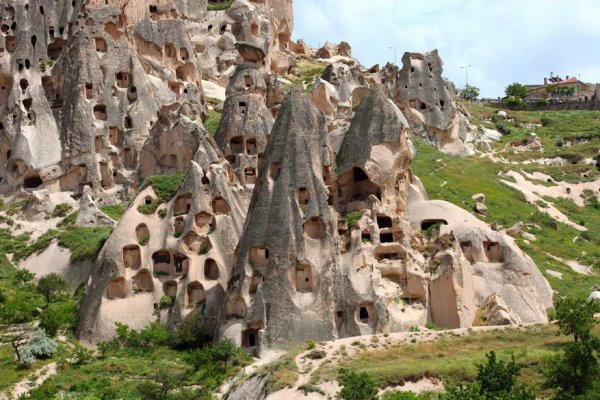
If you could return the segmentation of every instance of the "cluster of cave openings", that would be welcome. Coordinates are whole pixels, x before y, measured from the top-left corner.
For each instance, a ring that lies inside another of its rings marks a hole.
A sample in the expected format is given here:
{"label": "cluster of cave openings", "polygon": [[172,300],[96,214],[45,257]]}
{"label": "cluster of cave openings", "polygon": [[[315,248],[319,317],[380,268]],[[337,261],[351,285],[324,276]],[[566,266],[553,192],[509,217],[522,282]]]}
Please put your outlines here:
{"label": "cluster of cave openings", "polygon": [[265,267],[268,265],[269,259],[270,254],[269,249],[263,246],[253,246],[250,251],[250,258],[254,266],[259,267]]}
{"label": "cluster of cave openings", "polygon": [[188,304],[194,305],[201,304],[205,303],[206,299],[206,295],[205,290],[202,284],[197,281],[193,281],[188,284],[186,289],[187,293]]}
{"label": "cluster of cave openings", "polygon": [[104,38],[100,37],[95,37],[94,40],[95,44],[95,48],[97,52],[105,53],[107,50],[107,46],[106,41]]}
{"label": "cluster of cave openings", "polygon": [[128,88],[130,83],[130,76],[128,72],[127,72],[119,71],[121,72],[116,72],[115,77],[116,83],[118,88]]}
{"label": "cluster of cave openings", "polygon": [[176,58],[177,56],[176,48],[175,47],[173,43],[165,43],[164,48],[164,55],[169,58]]}
{"label": "cluster of cave openings", "polygon": [[32,189],[40,187],[43,183],[43,181],[38,173],[34,173],[25,177],[23,181],[23,188],[26,189]]}
{"label": "cluster of cave openings", "polygon": [[474,263],[474,259],[473,246],[471,242],[469,241],[461,241],[460,244],[461,250],[466,259],[472,264]]}
{"label": "cluster of cave openings", "polygon": [[204,273],[205,279],[210,280],[218,280],[220,277],[220,273],[219,268],[215,260],[211,258],[207,258],[205,261],[204,266]]}
{"label": "cluster of cave openings", "polygon": [[165,250],[156,251],[152,256],[154,273],[170,275],[177,274],[182,274],[187,272],[189,268],[189,258],[183,254],[177,253],[172,256],[170,252]]}
{"label": "cluster of cave openings", "polygon": [[214,213],[218,215],[221,214],[228,214],[230,209],[229,206],[224,198],[220,196],[217,196],[213,198],[212,203],[212,208]]}
{"label": "cluster of cave openings", "polygon": [[176,297],[177,293],[177,282],[173,280],[172,280],[165,282],[163,285],[163,289],[164,295],[171,297]]}
{"label": "cluster of cave openings", "polygon": [[247,349],[251,349],[255,348],[259,346],[259,334],[257,329],[253,329],[249,328],[242,332],[242,347],[243,347]]}
{"label": "cluster of cave openings", "polygon": [[102,104],[98,104],[93,107],[93,113],[94,119],[99,120],[103,120],[103,121],[107,119],[107,113],[106,106]]}
{"label": "cluster of cave openings", "polygon": [[364,302],[357,305],[356,310],[356,321],[360,323],[367,324],[373,324],[376,320],[376,316],[374,304],[371,302]]}
{"label": "cluster of cave openings", "polygon": [[303,230],[305,235],[312,239],[317,239],[321,238],[325,236],[325,224],[320,216],[315,216],[317,217],[312,217],[307,221],[303,224]]}
{"label": "cluster of cave openings", "polygon": [[135,230],[136,238],[139,243],[143,245],[147,243],[150,237],[149,229],[147,225],[143,223],[137,226]]}
{"label": "cluster of cave openings", "polygon": [[361,168],[355,167],[353,169],[343,174],[338,180],[338,200],[344,204],[346,204],[346,211],[348,212],[368,208],[369,206],[368,198],[372,194],[381,201],[381,193],[380,189],[377,185],[370,181],[366,173]]}
{"label": "cluster of cave openings", "polygon": [[503,262],[504,260],[502,248],[498,242],[484,241],[483,244],[486,256],[489,262]]}
{"label": "cluster of cave openings", "polygon": [[195,223],[198,228],[200,233],[206,233],[210,231],[213,223],[213,215],[207,212],[203,211],[201,211],[195,215]]}
{"label": "cluster of cave openings", "polygon": [[176,198],[174,213],[177,214],[185,214],[189,212],[191,208],[192,197],[191,193],[188,193],[180,195]]}
{"label": "cluster of cave openings", "polygon": [[270,176],[273,181],[275,181],[278,177],[280,173],[281,169],[281,162],[272,162],[270,165],[269,172],[270,170]]}
{"label": "cluster of cave openings", "polygon": [[247,310],[246,304],[243,298],[238,296],[229,300],[226,305],[226,318],[245,318]]}
{"label": "cluster of cave openings", "polygon": [[141,255],[140,246],[133,244],[135,245],[128,245],[123,248],[123,262],[125,267],[135,269],[139,268],[141,265]]}
{"label": "cluster of cave openings", "polygon": [[310,200],[310,193],[308,189],[304,187],[302,187],[298,189],[298,201],[301,206],[303,206],[308,205],[308,204]]}
{"label": "cluster of cave openings", "polygon": [[302,263],[294,266],[293,271],[293,279],[295,286],[297,292],[306,293],[313,292],[315,288],[315,277],[311,265]]}
{"label": "cluster of cave openings", "polygon": [[254,184],[256,181],[257,177],[256,168],[252,167],[245,167],[244,172],[245,184]]}
{"label": "cluster of cave openings", "polygon": [[142,291],[149,292],[153,291],[153,279],[151,273],[147,269],[143,269],[137,274],[133,277],[133,282],[137,291]]}
{"label": "cluster of cave openings", "polygon": [[109,299],[123,298],[126,297],[127,290],[125,278],[123,277],[118,277],[111,280],[108,285],[106,290],[106,294]]}

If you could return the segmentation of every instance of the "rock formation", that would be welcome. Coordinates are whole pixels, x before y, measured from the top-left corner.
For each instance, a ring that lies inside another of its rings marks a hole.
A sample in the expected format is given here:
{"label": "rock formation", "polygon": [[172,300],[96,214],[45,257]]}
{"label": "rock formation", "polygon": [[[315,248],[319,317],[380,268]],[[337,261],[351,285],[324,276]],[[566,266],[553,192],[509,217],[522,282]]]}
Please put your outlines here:
{"label": "rock formation", "polygon": [[454,91],[442,76],[443,71],[441,59],[438,54],[437,49],[427,53],[405,53],[402,59],[403,66],[398,75],[393,96],[411,123],[411,127],[414,133],[428,138],[446,152],[454,154],[460,154],[464,152],[464,145],[461,138],[468,130],[468,120],[459,110],[454,101]]}

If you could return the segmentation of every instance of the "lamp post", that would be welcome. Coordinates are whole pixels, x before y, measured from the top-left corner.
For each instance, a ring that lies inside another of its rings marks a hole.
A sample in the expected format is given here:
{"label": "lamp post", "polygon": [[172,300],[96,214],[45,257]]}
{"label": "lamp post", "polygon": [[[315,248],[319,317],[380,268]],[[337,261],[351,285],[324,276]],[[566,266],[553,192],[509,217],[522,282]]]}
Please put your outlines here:
{"label": "lamp post", "polygon": [[468,88],[468,70],[471,66],[472,65],[468,65],[466,66],[462,66],[459,68],[464,69],[465,69],[465,74],[466,88]]}
{"label": "lamp post", "polygon": [[397,65],[397,57],[396,48],[392,46],[390,46],[389,49],[392,50],[393,50],[394,56],[394,65]]}

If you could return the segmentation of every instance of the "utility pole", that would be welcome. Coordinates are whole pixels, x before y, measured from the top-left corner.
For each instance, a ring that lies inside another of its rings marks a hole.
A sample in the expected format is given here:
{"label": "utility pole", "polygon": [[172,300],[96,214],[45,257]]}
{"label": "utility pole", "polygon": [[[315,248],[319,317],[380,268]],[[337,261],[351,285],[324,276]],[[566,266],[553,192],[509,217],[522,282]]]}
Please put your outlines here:
{"label": "utility pole", "polygon": [[468,70],[471,66],[472,65],[468,65],[466,66],[462,66],[459,68],[464,69],[465,69],[465,76],[466,86],[464,87],[468,88]]}
{"label": "utility pole", "polygon": [[392,50],[393,50],[394,56],[394,65],[397,65],[397,58],[396,47],[390,46],[389,49]]}

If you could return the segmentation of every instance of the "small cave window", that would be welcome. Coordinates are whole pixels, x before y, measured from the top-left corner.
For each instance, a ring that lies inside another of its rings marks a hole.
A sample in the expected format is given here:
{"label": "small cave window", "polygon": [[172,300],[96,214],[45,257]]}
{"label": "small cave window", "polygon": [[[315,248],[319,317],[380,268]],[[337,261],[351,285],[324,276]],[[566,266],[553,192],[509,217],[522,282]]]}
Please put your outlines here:
{"label": "small cave window", "polygon": [[421,221],[421,230],[422,230],[426,231],[439,226],[448,224],[446,220],[440,219],[430,219],[426,220]]}
{"label": "small cave window", "polygon": [[244,140],[243,136],[235,136],[230,139],[230,148],[232,153],[237,154],[243,153],[245,152],[244,147]]}
{"label": "small cave window", "polygon": [[394,237],[393,233],[381,233],[380,236],[380,242],[383,243],[393,243],[394,241]]}
{"label": "small cave window", "polygon": [[196,225],[202,233],[205,233],[209,231],[213,223],[213,215],[207,212],[203,211],[201,211],[195,215],[195,223]]}
{"label": "small cave window", "polygon": [[278,177],[280,173],[281,169],[281,162],[272,162],[270,165],[269,172],[270,170],[270,175],[271,179],[275,181]]}
{"label": "small cave window", "polygon": [[123,261],[125,268],[138,269],[141,265],[141,253],[139,245],[128,245],[123,248]]}
{"label": "small cave window", "polygon": [[163,284],[163,291],[165,296],[168,296],[173,298],[176,297],[177,293],[177,282],[173,280],[169,281],[168,281]]}
{"label": "small cave window", "polygon": [[102,104],[98,104],[93,107],[93,114],[95,119],[98,120],[106,120],[107,118],[107,113],[106,106]]}
{"label": "small cave window", "polygon": [[310,193],[308,189],[304,187],[302,187],[298,189],[298,200],[300,205],[303,206],[307,206],[310,201]]}
{"label": "small cave window", "polygon": [[307,221],[303,225],[304,234],[312,239],[317,239],[321,238],[325,236],[325,225],[321,217],[312,217]]}
{"label": "small cave window", "polygon": [[27,79],[21,79],[19,82],[19,83],[21,90],[25,91],[29,85],[29,81],[28,83]]}
{"label": "small cave window", "polygon": [[254,184],[256,181],[256,169],[253,167],[248,167],[244,169],[244,173],[245,183],[248,184]]}
{"label": "small cave window", "polygon": [[171,256],[169,252],[164,250],[162,250],[154,253],[152,256],[154,272],[155,273],[170,275],[171,273]]}
{"label": "small cave window", "polygon": [[204,288],[201,283],[197,281],[192,281],[187,286],[187,295],[189,304],[201,304],[205,302],[206,296]]}
{"label": "small cave window", "polygon": [[249,75],[245,75],[244,78],[244,83],[246,88],[248,88],[252,87],[253,83],[252,77]]}
{"label": "small cave window", "polygon": [[485,252],[489,262],[503,262],[504,260],[502,248],[498,242],[484,241],[483,244]]}
{"label": "small cave window", "polygon": [[305,264],[299,264],[294,267],[293,274],[293,279],[297,292],[311,292],[315,289],[314,276],[311,265]]}
{"label": "small cave window", "polygon": [[214,213],[217,214],[228,214],[230,209],[229,210],[229,206],[224,198],[220,196],[218,196],[212,199],[212,208]]}
{"label": "small cave window", "polygon": [[366,306],[361,306],[359,312],[359,318],[360,322],[364,323],[368,323],[369,319],[369,315],[368,310]]}
{"label": "small cave window", "polygon": [[86,99],[92,99],[93,97],[93,84],[88,82],[88,83],[85,84],[85,95]]}
{"label": "small cave window", "polygon": [[252,137],[246,139],[246,153],[249,155],[256,155],[258,151],[257,148],[257,142],[256,138]]}
{"label": "small cave window", "polygon": [[370,242],[371,242],[371,235],[369,231],[367,230],[363,230],[361,233],[361,240],[363,243]]}
{"label": "small cave window", "polygon": [[259,344],[259,339],[258,330],[254,329],[247,329],[242,332],[242,347],[247,348],[247,349],[256,348]]}
{"label": "small cave window", "polygon": [[189,258],[182,254],[178,253],[173,256],[175,270],[175,274],[182,274],[187,272],[189,265]]}
{"label": "small cave window", "polygon": [[138,241],[141,245],[145,245],[149,240],[150,238],[150,234],[148,226],[146,224],[142,223],[137,226],[135,230],[136,237]]}
{"label": "small cave window", "polygon": [[244,299],[238,296],[229,300],[226,305],[226,318],[243,318],[246,316],[247,308]]}
{"label": "small cave window", "polygon": [[166,57],[171,58],[177,58],[176,49],[173,43],[165,43],[164,48],[164,53]]}
{"label": "small cave window", "polygon": [[124,125],[125,129],[132,129],[133,127],[133,122],[131,117],[130,116],[126,116],[124,119]]}
{"label": "small cave window", "polygon": [[219,268],[215,260],[211,258],[207,258],[204,264],[204,275],[207,280],[218,280],[220,276],[220,273]]}
{"label": "small cave window", "polygon": [[190,193],[186,193],[181,195],[180,195],[176,198],[174,210],[175,214],[184,214],[188,213],[191,209],[192,198],[192,194]]}
{"label": "small cave window", "polygon": [[261,246],[253,246],[250,251],[250,258],[253,264],[258,267],[267,266],[268,264],[270,254],[268,248]]}
{"label": "small cave window", "polygon": [[139,291],[145,292],[149,292],[153,291],[153,280],[152,276],[148,270],[144,269],[134,276],[133,281],[134,286],[134,290]]}
{"label": "small cave window", "polygon": [[471,264],[474,263],[474,256],[472,243],[469,241],[461,241],[460,244],[461,250],[465,257]]}
{"label": "small cave window", "polygon": [[110,299],[121,298],[125,298],[127,290],[126,282],[124,277],[118,277],[111,280],[107,287],[106,292],[108,298]]}
{"label": "small cave window", "polygon": [[129,85],[129,73],[121,71],[115,74],[116,82],[118,87],[121,88],[127,88]]}
{"label": "small cave window", "polygon": [[178,237],[183,233],[185,226],[185,222],[183,217],[177,217],[174,222],[174,230],[176,237]]}
{"label": "small cave window", "polygon": [[32,189],[40,187],[43,183],[43,181],[39,175],[40,174],[36,174],[25,177],[23,183],[23,187],[26,189]]}
{"label": "small cave window", "polygon": [[353,169],[353,180],[354,182],[358,182],[368,180],[368,176],[367,175],[361,168],[355,167]]}
{"label": "small cave window", "polygon": [[152,13],[157,13],[158,11],[158,9],[156,5],[149,5],[149,12]]}
{"label": "small cave window", "polygon": [[240,114],[245,114],[247,110],[247,106],[246,102],[239,102],[238,105],[238,109]]}
{"label": "small cave window", "polygon": [[100,37],[95,37],[94,40],[95,44],[95,48],[97,52],[99,52],[103,53],[107,51],[107,46],[106,41],[104,38]]}
{"label": "small cave window", "polygon": [[379,229],[388,228],[392,228],[393,226],[392,219],[388,216],[377,216],[377,222]]}

